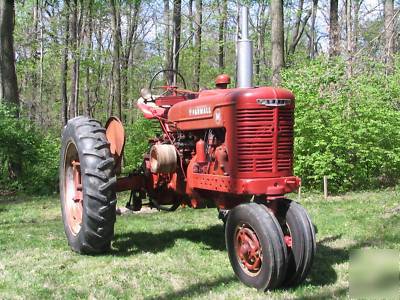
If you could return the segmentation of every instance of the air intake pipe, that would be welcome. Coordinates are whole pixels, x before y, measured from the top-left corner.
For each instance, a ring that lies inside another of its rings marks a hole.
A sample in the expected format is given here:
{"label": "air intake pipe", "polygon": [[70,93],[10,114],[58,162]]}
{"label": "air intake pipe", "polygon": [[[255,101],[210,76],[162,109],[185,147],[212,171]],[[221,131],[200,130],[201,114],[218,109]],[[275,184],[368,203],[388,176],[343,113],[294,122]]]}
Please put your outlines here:
{"label": "air intake pipe", "polygon": [[248,7],[242,6],[240,9],[240,38],[237,42],[237,67],[236,86],[239,88],[248,88],[253,86],[253,48],[252,41],[248,37]]}

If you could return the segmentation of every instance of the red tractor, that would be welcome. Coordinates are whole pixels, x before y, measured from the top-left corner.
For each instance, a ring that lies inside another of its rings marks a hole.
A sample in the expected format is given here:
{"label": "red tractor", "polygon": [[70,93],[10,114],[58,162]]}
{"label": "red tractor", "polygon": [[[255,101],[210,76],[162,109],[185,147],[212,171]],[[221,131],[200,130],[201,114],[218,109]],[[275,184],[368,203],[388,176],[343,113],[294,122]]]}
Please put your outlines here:
{"label": "red tractor", "polygon": [[[110,249],[116,217],[116,192],[131,191],[130,206],[139,210],[143,199],[148,198],[156,208],[172,211],[181,205],[197,208],[214,205],[218,208],[220,217],[224,220],[226,246],[232,267],[238,278],[244,283],[262,290],[297,285],[305,279],[311,267],[316,248],[314,227],[305,209],[297,203],[286,198],[285,194],[292,192],[299,188],[300,179],[293,175],[293,131],[295,99],[290,91],[279,88],[252,86],[252,45],[247,36],[247,8],[243,7],[241,18],[241,38],[238,42],[238,59],[236,88],[226,88],[231,79],[226,75],[217,76],[216,89],[193,92],[186,89],[182,76],[174,70],[161,71],[151,82],[149,89],[143,89],[137,105],[146,118],[155,120],[159,123],[162,133],[150,141],[149,152],[144,157],[143,166],[126,177],[118,177],[125,140],[123,127],[117,118],[110,118],[104,129],[98,121],[85,117],[79,117],[69,120],[63,132],[60,169],[60,190],[63,222],[68,242],[72,249],[80,253],[101,253]],[[159,75],[165,75],[166,84],[161,95],[155,95],[155,78]],[[174,83],[180,80],[183,86],[179,87]]]}

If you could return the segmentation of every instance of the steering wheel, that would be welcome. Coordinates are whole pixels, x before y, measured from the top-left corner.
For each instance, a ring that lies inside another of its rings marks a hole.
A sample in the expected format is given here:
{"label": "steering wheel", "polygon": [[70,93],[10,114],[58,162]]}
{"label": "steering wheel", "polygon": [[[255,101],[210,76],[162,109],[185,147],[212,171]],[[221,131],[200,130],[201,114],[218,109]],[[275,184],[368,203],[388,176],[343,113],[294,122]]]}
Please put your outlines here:
{"label": "steering wheel", "polygon": [[[186,83],[184,77],[177,70],[169,69],[163,69],[165,70],[158,71],[152,78],[149,85],[149,90],[151,94],[152,95],[156,95],[155,90],[157,89],[161,89],[164,91],[159,95],[169,95],[173,93],[178,87],[178,80],[179,78],[181,82],[180,82],[183,86],[184,90],[186,90]],[[155,86],[156,81],[161,82],[158,78],[159,74],[163,74],[163,77],[162,82],[166,82],[166,85]],[[175,78],[175,83],[174,81]]]}

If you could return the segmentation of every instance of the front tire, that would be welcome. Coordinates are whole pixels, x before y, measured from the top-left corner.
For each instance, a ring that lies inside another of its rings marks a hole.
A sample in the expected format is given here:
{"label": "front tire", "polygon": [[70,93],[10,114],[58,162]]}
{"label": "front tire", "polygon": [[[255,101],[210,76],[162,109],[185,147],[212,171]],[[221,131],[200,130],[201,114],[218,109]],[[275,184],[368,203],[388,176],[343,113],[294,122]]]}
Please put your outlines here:
{"label": "front tire", "polygon": [[114,225],[116,218],[116,198],[114,187],[116,180],[113,168],[114,160],[110,152],[109,145],[105,135],[105,130],[98,121],[84,117],[77,117],[68,121],[62,135],[62,143],[60,165],[60,192],[62,215],[65,231],[69,245],[75,252],[90,254],[102,253],[110,249],[111,242],[114,232]]}
{"label": "front tire", "polygon": [[281,224],[282,230],[284,234],[284,238],[288,248],[288,266],[286,276],[283,283],[286,286],[296,286],[303,282],[307,276],[311,268],[314,258],[316,250],[316,240],[314,227],[306,210],[297,202],[286,199],[279,200],[278,206],[277,217]]}
{"label": "front tire", "polygon": [[246,203],[236,207],[229,212],[226,223],[225,232],[226,245],[229,257],[233,270],[240,281],[247,285],[262,290],[273,289],[279,287],[285,276],[286,268],[286,260],[287,254],[282,231],[274,215],[260,205],[255,203]]}

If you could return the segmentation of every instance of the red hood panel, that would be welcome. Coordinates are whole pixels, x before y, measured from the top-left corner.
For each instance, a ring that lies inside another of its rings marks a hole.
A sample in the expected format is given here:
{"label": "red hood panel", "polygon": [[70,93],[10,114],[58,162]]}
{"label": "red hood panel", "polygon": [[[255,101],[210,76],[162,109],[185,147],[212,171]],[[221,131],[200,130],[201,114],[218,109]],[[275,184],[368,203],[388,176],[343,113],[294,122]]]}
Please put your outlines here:
{"label": "red hood panel", "polygon": [[178,103],[171,107],[168,113],[168,117],[169,121],[177,123],[184,121],[209,119],[213,117],[213,112],[217,107],[230,106],[236,104],[239,108],[241,103],[248,103],[248,101],[254,101],[258,99],[276,100],[287,99],[294,100],[294,95],[289,90],[281,88],[265,87],[261,87],[257,88],[249,88],[223,89],[207,90],[200,92],[199,97],[195,99],[185,101]]}

